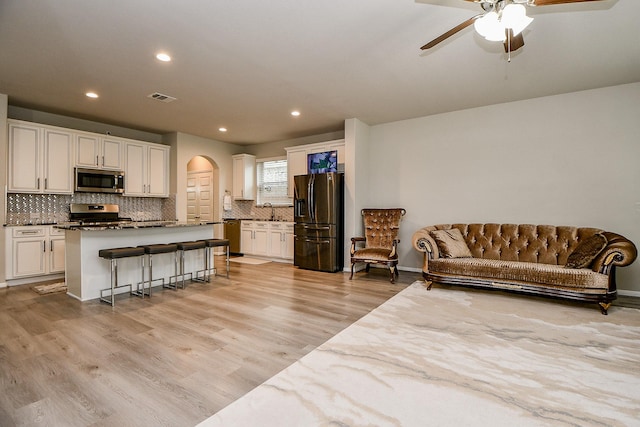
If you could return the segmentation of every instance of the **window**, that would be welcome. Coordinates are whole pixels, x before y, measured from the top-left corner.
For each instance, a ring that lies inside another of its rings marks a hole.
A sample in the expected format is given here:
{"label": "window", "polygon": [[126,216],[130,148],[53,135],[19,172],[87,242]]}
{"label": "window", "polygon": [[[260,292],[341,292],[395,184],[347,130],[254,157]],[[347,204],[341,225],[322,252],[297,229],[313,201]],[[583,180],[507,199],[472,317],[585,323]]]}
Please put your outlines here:
{"label": "window", "polygon": [[274,205],[291,205],[292,201],[287,194],[287,187],[288,183],[287,176],[287,159],[276,159],[274,160],[258,160],[256,164],[257,178],[257,204],[261,205],[268,202]]}

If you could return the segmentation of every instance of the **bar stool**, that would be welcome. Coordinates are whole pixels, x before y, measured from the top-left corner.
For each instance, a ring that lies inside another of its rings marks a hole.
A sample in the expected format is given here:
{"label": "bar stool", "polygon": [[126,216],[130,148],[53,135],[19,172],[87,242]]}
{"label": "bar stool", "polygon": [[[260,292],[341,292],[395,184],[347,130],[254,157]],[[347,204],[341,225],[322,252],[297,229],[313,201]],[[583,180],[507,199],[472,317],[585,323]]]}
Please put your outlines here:
{"label": "bar stool", "polygon": [[[184,278],[186,274],[191,274],[191,280],[193,280],[193,272],[187,273],[184,272],[184,262],[185,252],[193,250],[206,249],[205,241],[201,240],[197,241],[181,242],[176,243],[179,255],[180,255],[180,274],[182,282],[182,287],[184,290]],[[177,285],[177,275],[176,277],[176,287]]]}
{"label": "bar stool", "polygon": [[[228,239],[205,239],[205,261],[203,273],[203,280],[209,282],[210,280],[209,276],[211,271],[213,270],[215,275],[217,275],[217,271],[215,267],[215,257],[213,260],[213,264],[211,267],[209,264],[211,260],[212,248],[219,247],[226,247],[226,277],[229,278],[230,262],[230,244]],[[197,276],[200,271],[195,274],[197,278]]]}
{"label": "bar stool", "polygon": [[[133,294],[132,288],[131,284],[118,285],[118,273],[117,260],[120,259],[134,257],[138,257],[142,260],[145,253],[143,248],[137,247],[125,247],[121,248],[112,248],[99,250],[99,257],[106,259],[110,261],[111,275],[111,287],[109,288],[100,290],[100,301],[103,302],[108,303],[112,306],[115,306],[115,290],[122,288],[129,287],[130,294]],[[141,269],[143,288],[143,296],[144,294],[144,264],[141,262]],[[103,293],[110,290],[110,298],[105,298]]]}
{"label": "bar stool", "polygon": [[[148,270],[148,288],[149,286],[148,294],[150,298],[151,292],[152,282],[156,280],[162,280],[162,284],[163,288],[169,288],[177,290],[177,266],[178,262],[177,251],[177,244],[152,244],[150,245],[145,245],[139,246],[144,249],[144,251],[147,256],[148,262],[147,266]],[[153,279],[153,269],[152,256],[158,254],[165,254],[167,253],[174,253],[174,276],[169,277],[169,282],[167,285],[164,278]],[[171,278],[176,279],[172,285]],[[144,292],[144,285],[143,287],[143,294]]]}

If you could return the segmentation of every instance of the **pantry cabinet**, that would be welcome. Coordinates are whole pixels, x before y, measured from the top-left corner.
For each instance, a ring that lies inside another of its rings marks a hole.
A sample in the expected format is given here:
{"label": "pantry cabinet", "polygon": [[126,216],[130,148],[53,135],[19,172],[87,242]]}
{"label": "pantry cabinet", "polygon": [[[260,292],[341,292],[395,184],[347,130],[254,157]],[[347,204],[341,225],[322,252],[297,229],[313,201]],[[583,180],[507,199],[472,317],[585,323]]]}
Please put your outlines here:
{"label": "pantry cabinet", "polygon": [[9,140],[8,183],[7,192],[25,193],[73,194],[73,134],[69,131],[62,129],[18,121],[8,121]]}
{"label": "pantry cabinet", "polygon": [[65,239],[64,232],[49,226],[25,226],[23,227],[11,227],[6,240],[6,253],[7,279],[17,279],[25,277],[40,276],[65,272]]}
{"label": "pantry cabinet", "polygon": [[123,170],[124,165],[123,150],[124,142],[119,139],[111,137],[104,137],[96,134],[82,133],[77,133],[76,138],[76,155],[75,166],[79,167],[92,168],[111,170]]}
{"label": "pantry cabinet", "polygon": [[146,143],[134,141],[127,141],[125,145],[125,156],[126,160],[125,171],[125,196],[152,197],[168,197],[169,193],[169,153],[170,147],[157,144]]}
{"label": "pantry cabinet", "polygon": [[320,153],[333,150],[337,151],[337,156],[338,166],[344,168],[345,158],[345,143],[343,139],[320,143],[310,144],[285,148],[287,156],[288,197],[294,197],[294,176],[299,175],[306,175],[308,172],[307,155],[315,153]]}
{"label": "pantry cabinet", "polygon": [[232,194],[234,200],[255,200],[256,186],[256,178],[255,174],[256,162],[256,157],[248,154],[232,155],[233,163],[233,171]]}

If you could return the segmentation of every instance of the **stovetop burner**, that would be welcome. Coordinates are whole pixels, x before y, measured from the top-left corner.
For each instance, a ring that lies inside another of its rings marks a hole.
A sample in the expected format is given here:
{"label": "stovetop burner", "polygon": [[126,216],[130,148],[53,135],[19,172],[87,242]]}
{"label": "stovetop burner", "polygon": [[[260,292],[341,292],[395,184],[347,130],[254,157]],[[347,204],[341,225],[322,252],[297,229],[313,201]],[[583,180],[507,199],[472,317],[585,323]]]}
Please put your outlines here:
{"label": "stovetop burner", "polygon": [[117,225],[123,222],[130,222],[131,218],[119,218],[119,206],[116,204],[70,204],[70,220],[77,222],[82,226],[101,225]]}

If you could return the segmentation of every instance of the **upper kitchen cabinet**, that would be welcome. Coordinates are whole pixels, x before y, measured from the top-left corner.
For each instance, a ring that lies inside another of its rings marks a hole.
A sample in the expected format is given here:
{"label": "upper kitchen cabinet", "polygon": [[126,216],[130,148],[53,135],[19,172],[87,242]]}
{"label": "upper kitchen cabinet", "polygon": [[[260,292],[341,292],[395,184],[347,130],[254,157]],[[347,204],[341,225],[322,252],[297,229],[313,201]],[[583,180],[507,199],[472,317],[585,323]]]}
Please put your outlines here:
{"label": "upper kitchen cabinet", "polygon": [[14,120],[8,120],[9,137],[8,192],[37,193],[66,194],[73,194],[73,134],[67,130],[58,128]]}
{"label": "upper kitchen cabinet", "polygon": [[309,154],[320,153],[328,151],[337,151],[337,159],[339,167],[345,163],[345,144],[344,139],[336,140],[319,143],[290,147],[285,149],[287,153],[287,164],[288,194],[289,197],[294,197],[294,182],[293,177],[297,175],[306,175],[308,171],[307,157]]}
{"label": "upper kitchen cabinet", "polygon": [[78,133],[76,137],[76,155],[75,166],[79,167],[105,169],[112,170],[122,170],[124,166],[123,153],[124,142],[116,138],[108,137],[104,137],[96,134]]}
{"label": "upper kitchen cabinet", "polygon": [[232,195],[234,200],[255,200],[256,186],[255,182],[256,180],[255,176],[256,158],[255,156],[247,154],[239,154],[233,156],[233,172]]}
{"label": "upper kitchen cabinet", "polygon": [[125,171],[125,196],[160,197],[168,197],[169,193],[169,157],[170,147],[158,144],[146,143],[135,141],[127,141],[125,144],[125,156],[126,160]]}

